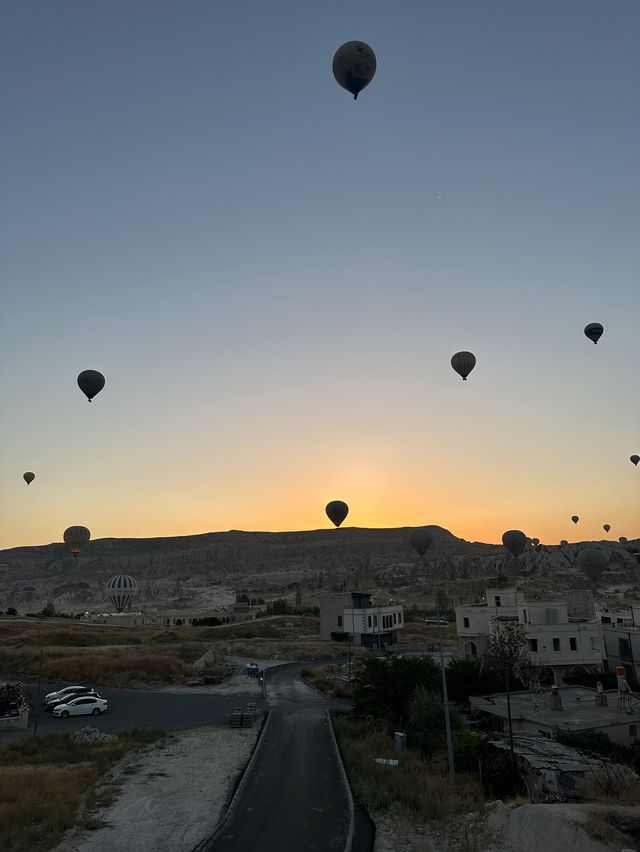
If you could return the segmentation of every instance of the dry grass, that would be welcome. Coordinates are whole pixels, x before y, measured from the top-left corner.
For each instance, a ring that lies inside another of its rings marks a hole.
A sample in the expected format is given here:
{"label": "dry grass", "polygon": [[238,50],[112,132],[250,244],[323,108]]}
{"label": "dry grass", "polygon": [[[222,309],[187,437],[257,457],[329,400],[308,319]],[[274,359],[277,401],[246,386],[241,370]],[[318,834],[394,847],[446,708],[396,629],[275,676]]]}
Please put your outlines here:
{"label": "dry grass", "polygon": [[42,738],[26,738],[12,743],[0,752],[0,805],[1,847],[4,852],[40,852],[57,844],[65,832],[80,820],[89,828],[95,821],[91,810],[114,798],[117,792],[113,784],[105,784],[97,794],[92,787],[106,769],[130,751],[151,743],[163,735],[160,731],[146,730],[120,733],[112,742],[94,746],[74,744],[69,735],[53,735]]}
{"label": "dry grass", "polygon": [[639,847],[630,835],[616,827],[611,817],[604,813],[592,811],[583,825],[586,832],[593,838],[613,849],[638,849]]}
{"label": "dry grass", "polygon": [[353,695],[353,689],[346,680],[336,679],[336,674],[343,674],[343,666],[318,666],[304,669],[301,673],[303,679],[309,684],[317,688],[330,698],[340,698],[351,699]]}
{"label": "dry grass", "polygon": [[[458,814],[481,810],[484,801],[480,784],[474,777],[461,773],[457,775],[455,787],[450,786],[447,775],[436,771],[413,750],[395,753],[393,739],[378,727],[367,727],[359,721],[347,716],[337,715],[334,719],[334,726],[350,781],[355,793],[367,808],[378,812],[393,811],[413,820],[446,820]],[[400,759],[397,767],[374,763],[376,757]]]}

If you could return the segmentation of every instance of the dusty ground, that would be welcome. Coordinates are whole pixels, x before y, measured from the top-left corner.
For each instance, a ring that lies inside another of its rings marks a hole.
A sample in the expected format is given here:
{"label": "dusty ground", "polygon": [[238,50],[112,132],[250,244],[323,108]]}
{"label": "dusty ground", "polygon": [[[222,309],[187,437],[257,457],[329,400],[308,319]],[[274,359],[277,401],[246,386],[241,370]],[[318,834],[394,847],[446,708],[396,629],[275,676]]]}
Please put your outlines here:
{"label": "dusty ground", "polygon": [[95,814],[107,825],[91,831],[75,830],[64,838],[55,852],[129,852],[136,849],[147,849],[160,852],[187,852],[212,832],[224,814],[228,801],[238,779],[251,754],[259,729],[258,725],[251,729],[204,728],[171,735],[143,752],[128,756],[108,773],[101,786],[108,787],[113,783],[121,785],[114,803]]}

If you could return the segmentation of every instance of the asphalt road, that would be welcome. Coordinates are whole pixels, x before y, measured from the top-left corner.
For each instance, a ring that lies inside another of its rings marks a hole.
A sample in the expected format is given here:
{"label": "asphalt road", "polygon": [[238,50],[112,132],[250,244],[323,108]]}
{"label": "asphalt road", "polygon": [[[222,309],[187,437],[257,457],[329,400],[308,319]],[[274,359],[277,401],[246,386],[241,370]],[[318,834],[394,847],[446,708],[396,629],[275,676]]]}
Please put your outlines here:
{"label": "asphalt road", "polygon": [[205,849],[218,852],[343,852],[349,828],[349,803],[343,785],[327,718],[327,708],[336,705],[300,681],[300,663],[275,669],[267,673],[267,695],[271,713],[259,752],[240,794],[237,805],[230,818]]}
{"label": "asphalt road", "polygon": [[[109,701],[109,710],[98,717],[88,716],[76,716],[66,719],[56,718],[41,707],[38,718],[38,733],[44,735],[51,733],[65,732],[89,725],[111,733],[134,728],[157,728],[167,732],[209,725],[222,725],[227,724],[229,714],[235,707],[242,706],[248,701],[255,701],[259,709],[266,708],[266,702],[262,699],[256,684],[252,683],[244,695],[219,695],[194,692],[174,693],[161,691],[122,689],[110,687],[96,687],[100,695]],[[33,732],[35,711],[31,709],[28,732],[20,731],[13,734],[6,732],[0,736],[0,744],[13,736]],[[61,686],[54,683],[41,685],[41,697]],[[25,684],[25,692],[31,693],[32,703],[35,703],[36,690],[34,684]]]}

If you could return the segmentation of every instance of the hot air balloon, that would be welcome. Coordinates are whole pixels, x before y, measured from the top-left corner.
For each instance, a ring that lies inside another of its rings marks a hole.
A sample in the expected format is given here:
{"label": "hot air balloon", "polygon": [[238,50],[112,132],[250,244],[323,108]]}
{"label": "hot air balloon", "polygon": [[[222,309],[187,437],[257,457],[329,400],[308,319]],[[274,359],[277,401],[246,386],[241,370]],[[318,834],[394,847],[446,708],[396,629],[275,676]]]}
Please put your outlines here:
{"label": "hot air balloon", "polygon": [[620,536],[619,538],[619,542],[622,543],[627,543],[628,539],[624,536]]}
{"label": "hot air balloon", "polygon": [[466,381],[467,377],[474,368],[476,364],[476,359],[473,353],[466,351],[462,351],[454,354],[451,359],[451,365],[456,372]]}
{"label": "hot air balloon", "polygon": [[35,474],[32,472],[28,471],[23,474],[23,478],[27,484],[28,486],[35,478]]}
{"label": "hot air balloon", "polygon": [[532,540],[532,544],[534,547],[539,545],[540,543],[540,542],[539,538],[533,538]]}
{"label": "hot air balloon", "polygon": [[599,323],[589,323],[584,329],[584,334],[591,340],[596,344],[603,333],[603,326]]}
{"label": "hot air balloon", "polygon": [[634,454],[630,456],[630,460],[636,467],[640,461],[640,455],[636,454]]}
{"label": "hot air balloon", "polygon": [[335,500],[328,503],[325,510],[328,517],[336,527],[339,527],[348,515],[349,509],[348,505],[344,502],[339,500]]}
{"label": "hot air balloon", "polygon": [[409,542],[413,548],[421,557],[425,555],[426,551],[432,546],[432,538],[426,527],[412,529],[409,534]]}
{"label": "hot air balloon", "polygon": [[356,100],[358,95],[372,80],[376,70],[377,63],[374,51],[369,45],[360,41],[350,41],[339,47],[333,58],[332,66],[333,74],[338,84],[351,93]]}
{"label": "hot air balloon", "polygon": [[569,545],[568,544],[568,540],[564,539],[560,541],[560,545],[563,546]]}
{"label": "hot air balloon", "polygon": [[609,523],[603,525],[603,529],[608,533],[609,532],[611,527]]}
{"label": "hot air balloon", "polygon": [[577,564],[594,583],[598,580],[605,568],[608,562],[608,558],[604,552],[597,548],[587,548],[580,551],[577,557]]}
{"label": "hot air balloon", "polygon": [[136,580],[129,575],[118,575],[111,578],[107,585],[107,596],[113,604],[117,612],[122,612],[135,596],[137,594],[138,588]]}
{"label": "hot air balloon", "polygon": [[503,544],[508,551],[515,557],[517,557],[525,551],[527,543],[527,538],[525,534],[518,530],[508,530],[503,534],[502,539]]}
{"label": "hot air balloon", "polygon": [[89,529],[83,526],[73,526],[66,529],[63,536],[64,542],[69,546],[74,557],[78,556],[81,550],[90,540],[90,533]]}
{"label": "hot air balloon", "polygon": [[105,378],[100,372],[93,370],[85,370],[78,375],[77,382],[80,388],[87,397],[89,402],[102,390],[105,384]]}
{"label": "hot air balloon", "polygon": [[571,517],[571,520],[575,523],[573,524],[577,524],[579,520],[579,516],[575,515]]}

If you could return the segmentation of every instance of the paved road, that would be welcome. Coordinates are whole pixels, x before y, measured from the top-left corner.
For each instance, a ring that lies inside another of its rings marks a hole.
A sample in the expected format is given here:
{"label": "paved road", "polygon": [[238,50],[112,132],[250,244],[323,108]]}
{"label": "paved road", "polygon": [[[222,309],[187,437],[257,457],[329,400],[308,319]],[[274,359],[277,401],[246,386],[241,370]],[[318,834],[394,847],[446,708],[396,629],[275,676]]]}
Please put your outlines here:
{"label": "paved road", "polygon": [[271,714],[258,755],[240,795],[237,807],[223,829],[206,848],[212,852],[326,852],[344,850],[349,827],[349,803],[342,782],[327,718],[327,707],[336,705],[302,682],[299,675],[302,664],[293,664],[267,672],[267,693]]}
{"label": "paved road", "polygon": [[[109,701],[109,710],[99,717],[81,716],[59,719],[41,709],[39,713],[38,733],[43,735],[68,731],[88,725],[111,733],[134,728],[158,728],[164,731],[182,730],[201,726],[226,724],[228,715],[234,707],[242,706],[248,701],[255,701],[259,709],[265,709],[266,703],[261,697],[256,684],[252,682],[245,694],[233,695],[222,695],[193,692],[175,693],[161,691],[120,689],[109,687],[97,687],[100,695]],[[0,734],[0,745],[14,736],[33,732],[34,714],[33,709],[30,713],[29,731]],[[60,684],[46,684],[41,687],[41,696],[57,688]],[[25,690],[31,693],[34,703],[36,692],[34,684],[25,684]]]}

